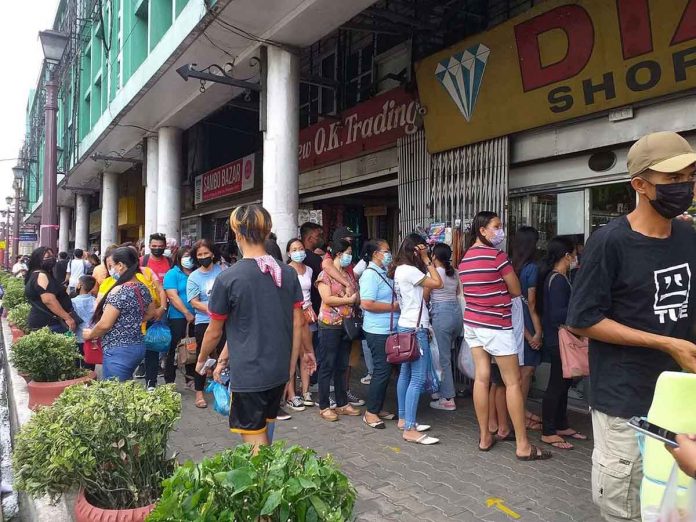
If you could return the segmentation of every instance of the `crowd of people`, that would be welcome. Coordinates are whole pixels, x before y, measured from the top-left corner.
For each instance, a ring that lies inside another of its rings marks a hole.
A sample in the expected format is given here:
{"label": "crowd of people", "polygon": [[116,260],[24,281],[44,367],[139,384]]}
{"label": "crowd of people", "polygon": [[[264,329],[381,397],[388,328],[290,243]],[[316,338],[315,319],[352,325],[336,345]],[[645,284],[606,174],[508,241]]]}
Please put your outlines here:
{"label": "crowd of people", "polygon": [[[673,133],[657,133],[639,140],[629,152],[628,167],[639,201],[635,211],[606,225],[589,238],[580,263],[577,242],[563,235],[546,241],[542,258],[537,258],[539,233],[527,225],[515,231],[507,254],[502,248],[507,238],[501,217],[490,211],[478,212],[471,225],[471,240],[461,259],[453,259],[452,247],[443,243],[431,244],[416,232],[405,237],[394,254],[388,241],[371,237],[357,253],[356,235],[347,227],[338,227],[325,247],[322,226],[306,222],[286,245],[284,262],[267,210],[255,204],[234,209],[229,221],[237,246],[222,254],[207,239],[180,248],[160,234],[151,235],[145,256],[133,243],[109,247],[100,260],[76,248],[71,257],[40,247],[31,254],[25,270],[26,295],[31,305],[28,327],[77,332],[79,344],[102,340],[104,378],[130,379],[142,364],[148,389],[157,385],[160,368],[166,383],[176,380],[176,349],[182,339],[195,337],[196,358],[183,368],[185,386],[195,392],[195,406],[205,408],[206,367],[215,380],[228,382],[231,393],[230,429],[256,445],[272,441],[274,420],[290,417],[282,407],[298,412],[315,405],[322,420],[334,422],[345,416],[358,416],[371,429],[384,429],[394,420],[405,441],[423,445],[438,444],[431,426],[418,423],[418,407],[434,362],[442,369],[439,389],[429,406],[446,413],[457,410],[451,352],[460,346],[471,352],[475,370],[473,401],[479,428],[478,450],[488,452],[502,439],[516,442],[516,458],[525,461],[549,459],[553,454],[530,442],[529,431],[540,431],[539,441],[558,450],[572,450],[574,441],[588,439],[570,425],[567,413],[570,379],[564,378],[558,333],[564,329],[590,338],[590,384],[594,442],[593,497],[606,520],[636,520],[642,463],[637,443],[624,420],[647,415],[659,373],[674,369],[696,370],[696,347],[689,339],[696,298],[689,288],[691,275],[696,269],[696,239],[692,225],[676,220],[692,203],[696,156],[686,140]],[[145,350],[143,336],[150,323],[166,320],[172,332],[170,350],[163,355]],[[551,364],[540,417],[527,409],[527,398],[536,368],[543,360]],[[416,344],[414,355],[397,366],[388,361],[394,333]],[[694,437],[679,437],[683,448],[673,452],[683,469],[693,472]],[[368,386],[366,402],[349,388],[363,352],[368,372],[361,381]],[[396,374],[396,413],[385,409],[390,382]],[[430,343],[436,341],[440,361],[431,361]],[[627,472],[617,473],[612,463],[620,463]]]}

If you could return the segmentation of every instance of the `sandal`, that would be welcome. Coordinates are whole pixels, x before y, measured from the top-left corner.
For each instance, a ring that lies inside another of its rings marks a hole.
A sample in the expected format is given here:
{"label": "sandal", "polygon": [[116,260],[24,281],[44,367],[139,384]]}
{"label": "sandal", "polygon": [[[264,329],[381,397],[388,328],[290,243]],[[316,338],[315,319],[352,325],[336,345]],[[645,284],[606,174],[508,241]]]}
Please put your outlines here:
{"label": "sandal", "polygon": [[439,443],[439,439],[427,435],[423,435],[417,439],[408,439],[404,437],[404,441],[424,445],[431,445]]}
{"label": "sandal", "polygon": [[498,440],[496,437],[493,437],[492,443],[487,447],[486,448],[482,448],[480,445],[480,438],[478,447],[479,451],[484,452],[488,452],[497,444]]}
{"label": "sandal", "polygon": [[334,411],[329,408],[322,410],[320,410],[319,414],[323,419],[327,421],[332,422],[338,421],[338,416]]}
{"label": "sandal", "polygon": [[[417,424],[416,427],[416,431],[419,432],[425,432],[431,429],[431,425],[423,425]],[[398,426],[398,430],[404,431],[404,426]]]}
{"label": "sandal", "polygon": [[515,435],[514,431],[511,431],[505,436],[504,437],[496,433],[493,437],[498,441],[516,441]]}
{"label": "sandal", "polygon": [[561,450],[570,450],[574,449],[574,446],[561,437],[557,436],[558,440],[546,441],[542,439],[540,441],[555,448]]}
{"label": "sandal", "polygon": [[571,430],[571,433],[562,433],[563,430],[560,431],[562,432],[557,432],[557,435],[564,437],[569,437],[576,440],[580,440],[584,441],[589,440],[587,436],[575,430]]}
{"label": "sandal", "polygon": [[541,423],[542,421],[541,417],[529,411],[526,411],[525,416],[527,421],[528,420],[532,421],[535,423]]}
{"label": "sandal", "polygon": [[525,422],[525,426],[527,430],[536,431],[541,431],[542,429],[542,423],[538,421],[533,420],[532,418],[527,418]]}
{"label": "sandal", "polygon": [[391,421],[396,419],[396,414],[382,411],[378,413],[378,417],[383,420],[387,420]]}
{"label": "sandal", "polygon": [[361,414],[361,410],[354,408],[352,405],[348,404],[342,407],[338,407],[334,410],[336,414],[340,415],[353,416],[358,416]]}
{"label": "sandal", "polygon": [[365,418],[367,417],[363,416],[363,422],[370,427],[376,429],[385,429],[386,427],[383,421],[381,420],[380,420],[376,422],[370,422]]}
{"label": "sandal", "polygon": [[208,407],[208,405],[205,399],[199,399],[195,401],[195,406],[200,409],[204,409]]}
{"label": "sandal", "polygon": [[530,451],[529,455],[523,456],[516,455],[516,458],[521,461],[527,461],[546,460],[552,458],[552,453],[548,451],[538,448],[534,445],[530,445]]}

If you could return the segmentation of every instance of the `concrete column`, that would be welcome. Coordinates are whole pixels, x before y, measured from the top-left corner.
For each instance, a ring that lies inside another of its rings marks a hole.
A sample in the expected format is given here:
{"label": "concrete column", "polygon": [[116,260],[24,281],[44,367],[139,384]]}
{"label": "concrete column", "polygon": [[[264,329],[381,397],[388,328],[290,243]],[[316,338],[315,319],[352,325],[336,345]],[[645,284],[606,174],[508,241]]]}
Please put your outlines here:
{"label": "concrete column", "polygon": [[101,253],[105,252],[108,246],[119,243],[118,230],[118,200],[119,196],[118,189],[118,174],[111,172],[104,172],[102,180],[102,203],[101,226]]}
{"label": "concrete column", "polygon": [[89,195],[85,194],[76,194],[75,227],[75,248],[79,248],[84,250],[88,250],[89,244]]}
{"label": "concrete column", "polygon": [[182,143],[182,131],[174,127],[161,127],[158,133],[158,168],[157,191],[157,231],[165,234],[168,239],[172,238],[179,242],[180,238],[181,196],[181,187],[183,170]]}
{"label": "concrete column", "polygon": [[270,45],[268,49],[266,92],[267,108],[267,121],[264,136],[263,179],[263,205],[270,212],[273,222],[273,229],[277,236],[279,245],[285,245],[289,239],[297,236],[297,220],[299,197],[298,145],[299,141],[299,58],[290,52]]}
{"label": "concrete column", "polygon": [[60,227],[58,233],[58,248],[59,252],[68,252],[69,246],[69,240],[71,224],[71,207],[61,206],[59,209],[59,219]]}
{"label": "concrete column", "polygon": [[146,174],[145,203],[145,212],[144,235],[146,252],[149,253],[149,236],[157,231],[158,195],[158,160],[159,154],[158,141],[156,137],[149,137],[147,141]]}

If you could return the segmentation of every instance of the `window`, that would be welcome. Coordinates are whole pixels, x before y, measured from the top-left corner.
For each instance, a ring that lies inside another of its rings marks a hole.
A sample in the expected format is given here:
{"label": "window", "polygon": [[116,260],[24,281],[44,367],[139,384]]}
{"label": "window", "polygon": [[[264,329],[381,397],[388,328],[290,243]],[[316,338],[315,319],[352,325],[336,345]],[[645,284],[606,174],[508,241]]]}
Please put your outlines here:
{"label": "window", "polygon": [[367,46],[360,50],[353,53],[348,57],[347,66],[347,75],[349,82],[346,97],[346,104],[348,108],[370,97],[372,84],[373,66],[373,51],[372,46]]}
{"label": "window", "polygon": [[[320,91],[320,100],[321,114],[323,115],[336,113],[336,93],[335,89],[323,87]],[[334,80],[336,79],[336,54],[331,54],[322,59],[321,70],[321,74],[322,78]]]}
{"label": "window", "polygon": [[[322,87],[305,83],[301,83],[300,88],[300,129],[314,124],[319,121],[320,116],[328,114],[336,114],[336,91],[332,88],[326,87]],[[337,62],[335,52],[322,57],[318,73],[315,67],[310,67],[309,76],[319,76],[326,79],[335,80],[337,75],[336,68]]]}
{"label": "window", "polygon": [[300,128],[303,128],[318,122],[319,104],[319,87],[305,83],[301,83],[300,88]]}

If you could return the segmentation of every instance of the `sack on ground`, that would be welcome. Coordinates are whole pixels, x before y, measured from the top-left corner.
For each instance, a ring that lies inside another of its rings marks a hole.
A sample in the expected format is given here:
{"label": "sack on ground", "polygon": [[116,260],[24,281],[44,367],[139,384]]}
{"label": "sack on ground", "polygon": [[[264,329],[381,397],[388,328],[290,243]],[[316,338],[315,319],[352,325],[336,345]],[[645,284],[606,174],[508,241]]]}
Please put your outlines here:
{"label": "sack on ground", "polygon": [[473,359],[470,347],[468,345],[464,339],[462,339],[459,354],[458,362],[458,366],[461,372],[465,374],[469,379],[475,379],[475,368]]}
{"label": "sack on ground", "polygon": [[164,322],[158,321],[148,328],[146,332],[144,341],[147,350],[159,352],[166,352],[169,350],[171,341],[171,332],[168,326]]}
{"label": "sack on ground", "polygon": [[227,387],[215,381],[211,381],[207,386],[205,391],[213,395],[214,401],[214,410],[218,413],[225,416],[229,416],[230,406],[230,394]]}

